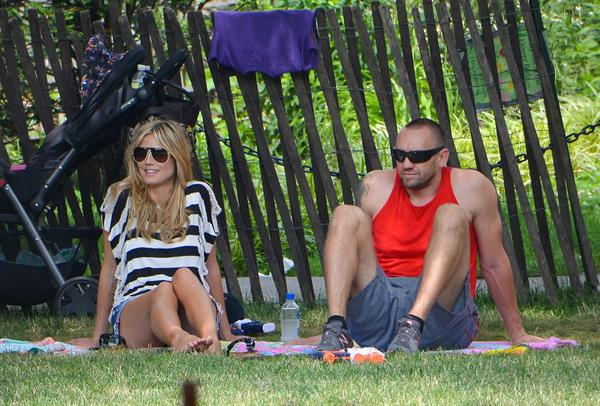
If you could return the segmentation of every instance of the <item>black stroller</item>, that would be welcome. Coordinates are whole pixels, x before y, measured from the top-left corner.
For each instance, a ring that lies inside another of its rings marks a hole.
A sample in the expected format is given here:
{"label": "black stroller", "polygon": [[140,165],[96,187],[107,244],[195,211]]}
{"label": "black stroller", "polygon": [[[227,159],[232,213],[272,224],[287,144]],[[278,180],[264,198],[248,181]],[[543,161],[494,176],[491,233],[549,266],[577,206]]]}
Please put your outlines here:
{"label": "black stroller", "polygon": [[118,142],[125,128],[132,126],[150,115],[164,115],[193,126],[198,114],[198,107],[190,101],[166,95],[164,88],[168,81],[179,69],[187,57],[187,52],[177,51],[155,74],[150,72],[142,87],[132,90],[130,80],[144,59],[144,49],[139,47],[130,51],[115,64],[96,89],[95,93],[85,102],[80,113],[53,130],[47,135],[43,144],[25,167],[16,168],[0,159],[0,224],[10,225],[16,234],[25,235],[32,250],[43,260],[43,264],[31,265],[18,264],[0,256],[0,304],[26,306],[47,303],[61,315],[95,314],[98,283],[96,279],[82,276],[87,266],[87,259],[74,259],[57,263],[57,240],[64,239],[88,240],[96,245],[102,229],[91,227],[58,227],[45,225],[45,215],[52,207],[52,201],[61,185],[78,167],[108,146]]}

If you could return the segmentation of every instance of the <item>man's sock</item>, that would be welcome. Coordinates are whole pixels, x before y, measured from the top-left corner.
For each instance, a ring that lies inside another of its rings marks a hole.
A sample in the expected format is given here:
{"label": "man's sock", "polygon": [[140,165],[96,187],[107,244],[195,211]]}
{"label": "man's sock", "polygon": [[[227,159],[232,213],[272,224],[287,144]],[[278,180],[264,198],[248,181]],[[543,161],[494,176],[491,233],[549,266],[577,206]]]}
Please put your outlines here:
{"label": "man's sock", "polygon": [[425,322],[422,318],[421,318],[412,314],[408,313],[405,317],[416,321],[420,323],[420,334],[421,332],[422,334]]}
{"label": "man's sock", "polygon": [[332,315],[328,318],[327,323],[329,323],[333,321],[338,321],[342,323],[343,327],[343,328],[347,329],[347,326],[346,321],[344,317],[340,315]]}

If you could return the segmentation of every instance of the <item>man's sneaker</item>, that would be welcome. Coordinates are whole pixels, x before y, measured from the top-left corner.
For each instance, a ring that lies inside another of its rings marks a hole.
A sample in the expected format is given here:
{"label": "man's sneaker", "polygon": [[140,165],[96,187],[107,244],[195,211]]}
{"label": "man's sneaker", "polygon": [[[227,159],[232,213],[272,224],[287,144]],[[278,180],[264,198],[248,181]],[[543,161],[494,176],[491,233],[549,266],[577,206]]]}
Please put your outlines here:
{"label": "man's sneaker", "polygon": [[317,347],[317,350],[322,351],[335,351],[353,347],[353,341],[349,333],[348,329],[344,327],[342,321],[334,320],[323,325],[323,332],[321,340]]}
{"label": "man's sneaker", "polygon": [[421,336],[420,329],[421,331],[421,324],[419,321],[403,317],[397,322],[397,331],[396,335],[389,346],[387,352],[392,352],[401,351],[407,353],[414,353],[418,352],[418,347]]}

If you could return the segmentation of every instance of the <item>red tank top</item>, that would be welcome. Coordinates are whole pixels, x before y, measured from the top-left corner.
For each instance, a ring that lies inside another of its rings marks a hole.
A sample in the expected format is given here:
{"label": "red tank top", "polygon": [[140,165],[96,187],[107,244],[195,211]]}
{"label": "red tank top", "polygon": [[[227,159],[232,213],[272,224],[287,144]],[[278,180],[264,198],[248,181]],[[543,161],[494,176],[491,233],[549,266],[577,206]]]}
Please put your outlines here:
{"label": "red tank top", "polygon": [[[400,180],[398,173],[396,172],[393,189],[387,201],[372,221],[372,231],[374,246],[380,266],[388,277],[418,277],[422,271],[424,257],[429,243],[434,217],[438,207],[446,203],[459,204],[452,189],[451,178],[451,168],[444,167],[438,192],[432,200],[423,206],[414,206],[406,190]],[[470,223],[470,277],[471,295],[475,295],[477,263],[477,245],[473,225]]]}

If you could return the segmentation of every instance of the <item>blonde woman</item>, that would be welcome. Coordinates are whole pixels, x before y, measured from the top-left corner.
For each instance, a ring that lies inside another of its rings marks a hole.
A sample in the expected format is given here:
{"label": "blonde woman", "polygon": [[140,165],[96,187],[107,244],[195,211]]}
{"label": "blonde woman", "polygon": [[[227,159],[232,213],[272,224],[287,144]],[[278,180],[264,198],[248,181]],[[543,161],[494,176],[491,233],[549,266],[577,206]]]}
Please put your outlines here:
{"label": "blonde woman", "polygon": [[191,159],[191,146],[185,131],[178,123],[162,119],[152,118],[134,128],[133,138],[126,153],[126,160],[128,175],[124,180],[111,186],[101,208],[103,215],[104,260],[101,269],[97,307],[97,315],[92,342],[96,346],[101,335],[107,332],[110,323],[115,337],[124,337],[128,348],[139,348],[168,346],[177,351],[204,351],[214,353],[220,352],[219,329],[223,339],[231,340],[232,336],[224,309],[224,301],[219,268],[216,259],[215,241],[219,233],[217,217],[221,210],[210,187],[205,183],[192,180]]}

